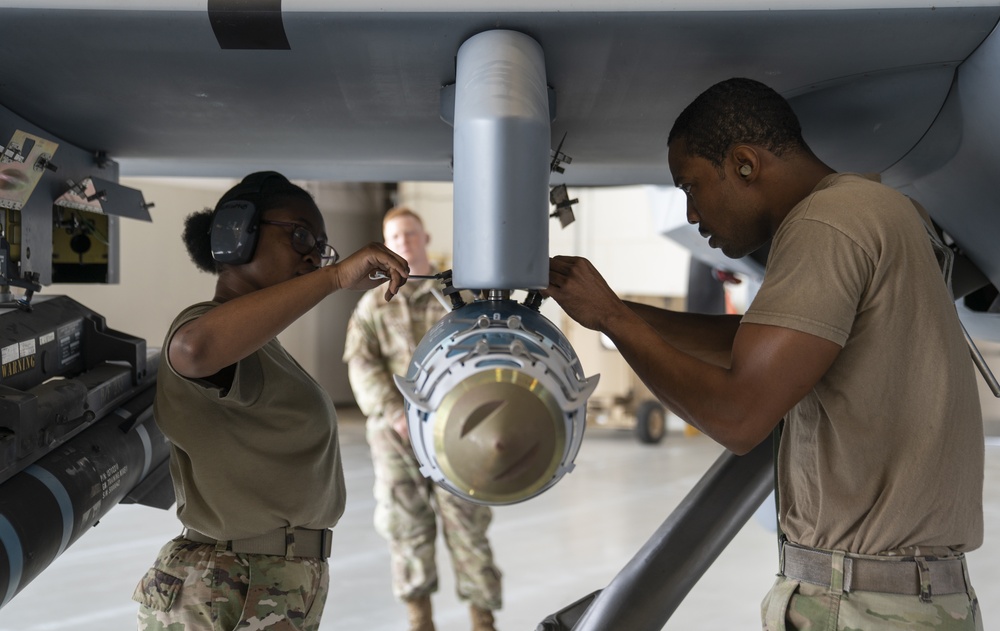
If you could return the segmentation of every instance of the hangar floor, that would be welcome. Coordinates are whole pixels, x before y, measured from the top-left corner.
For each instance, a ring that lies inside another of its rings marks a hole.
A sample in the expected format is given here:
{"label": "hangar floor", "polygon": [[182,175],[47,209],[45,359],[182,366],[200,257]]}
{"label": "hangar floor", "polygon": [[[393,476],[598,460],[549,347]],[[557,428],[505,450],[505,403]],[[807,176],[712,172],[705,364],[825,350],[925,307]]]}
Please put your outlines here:
{"label": "hangar floor", "polygon": [[[628,433],[597,429],[590,431],[577,460],[577,468],[550,491],[526,503],[496,509],[491,534],[496,557],[504,573],[505,607],[497,616],[501,631],[533,631],[539,622],[562,607],[607,584],[680,501],[722,450],[702,436],[688,437],[675,426],[659,446],[642,446]],[[83,537],[0,612],[0,631],[123,631],[135,628],[135,604],[129,599],[133,588],[163,543],[181,530],[172,511],[122,505],[109,513],[97,527]],[[358,410],[341,410],[342,442],[349,497],[346,514],[335,530],[331,593],[321,631],[400,631],[405,628],[404,610],[390,596],[387,547],[372,529],[372,470]],[[770,510],[762,508],[709,570],[664,628],[671,630],[759,629],[758,604],[771,583],[776,565],[774,532],[767,527]],[[988,438],[985,500],[987,541],[982,549],[970,555],[971,575],[986,609],[987,629],[1000,629],[1000,613],[993,606],[1000,593],[1000,472],[1000,439]],[[438,631],[463,631],[469,628],[466,608],[456,600],[450,563],[441,544],[439,548],[440,590],[434,600]]]}

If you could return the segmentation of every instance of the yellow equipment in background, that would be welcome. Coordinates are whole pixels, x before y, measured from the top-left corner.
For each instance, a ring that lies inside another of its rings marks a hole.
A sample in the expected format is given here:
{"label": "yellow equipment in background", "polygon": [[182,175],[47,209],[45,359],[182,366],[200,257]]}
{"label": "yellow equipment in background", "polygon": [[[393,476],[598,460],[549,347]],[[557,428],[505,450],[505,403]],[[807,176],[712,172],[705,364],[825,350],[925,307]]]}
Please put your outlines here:
{"label": "yellow equipment in background", "polygon": [[[589,372],[601,374],[601,380],[588,402],[587,413],[587,426],[634,431],[637,439],[642,443],[655,444],[660,443],[666,434],[669,411],[651,392],[629,366],[610,340],[599,332],[584,328],[566,316],[562,323],[562,329],[580,358],[581,363]],[[685,309],[684,297],[672,297],[627,295],[621,297],[625,300],[680,311]],[[685,435],[691,435],[699,433],[693,427],[685,426]]]}

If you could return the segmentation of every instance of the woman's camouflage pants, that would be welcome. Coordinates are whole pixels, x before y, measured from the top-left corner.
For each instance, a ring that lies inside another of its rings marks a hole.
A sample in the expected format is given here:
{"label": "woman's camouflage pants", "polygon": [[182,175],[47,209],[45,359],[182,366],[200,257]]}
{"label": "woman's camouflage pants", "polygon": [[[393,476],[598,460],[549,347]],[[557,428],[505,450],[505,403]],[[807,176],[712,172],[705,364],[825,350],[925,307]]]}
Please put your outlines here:
{"label": "woman's camouflage pants", "polygon": [[222,631],[239,630],[282,631],[317,631],[329,588],[329,564],[318,559],[298,558],[290,560],[284,557],[256,554],[237,554],[209,544],[196,543],[179,536],[164,546],[154,564],[137,586],[133,599],[139,602],[138,631]]}

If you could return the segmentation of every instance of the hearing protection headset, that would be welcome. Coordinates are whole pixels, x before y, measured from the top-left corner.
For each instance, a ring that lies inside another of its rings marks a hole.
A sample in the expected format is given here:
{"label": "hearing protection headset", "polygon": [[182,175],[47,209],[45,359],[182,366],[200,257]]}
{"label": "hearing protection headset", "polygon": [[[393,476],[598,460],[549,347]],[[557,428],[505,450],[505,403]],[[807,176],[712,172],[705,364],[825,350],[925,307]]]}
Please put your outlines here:
{"label": "hearing protection headset", "polygon": [[252,259],[259,236],[260,214],[258,204],[251,200],[258,198],[264,191],[265,184],[272,180],[271,187],[279,191],[283,188],[293,186],[285,177],[274,171],[251,173],[222,197],[213,212],[210,230],[210,244],[212,257],[216,262],[237,265],[247,263]]}

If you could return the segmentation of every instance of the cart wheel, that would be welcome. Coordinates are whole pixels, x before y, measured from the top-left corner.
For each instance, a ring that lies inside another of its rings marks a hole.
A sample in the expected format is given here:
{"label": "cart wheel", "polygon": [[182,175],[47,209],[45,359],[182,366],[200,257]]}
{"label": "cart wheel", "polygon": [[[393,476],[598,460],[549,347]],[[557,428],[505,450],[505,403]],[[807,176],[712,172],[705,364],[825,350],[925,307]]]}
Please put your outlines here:
{"label": "cart wheel", "polygon": [[656,444],[660,442],[666,433],[666,411],[663,405],[657,400],[647,400],[640,403],[636,410],[636,426],[635,430],[639,441],[645,444]]}

